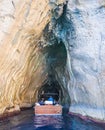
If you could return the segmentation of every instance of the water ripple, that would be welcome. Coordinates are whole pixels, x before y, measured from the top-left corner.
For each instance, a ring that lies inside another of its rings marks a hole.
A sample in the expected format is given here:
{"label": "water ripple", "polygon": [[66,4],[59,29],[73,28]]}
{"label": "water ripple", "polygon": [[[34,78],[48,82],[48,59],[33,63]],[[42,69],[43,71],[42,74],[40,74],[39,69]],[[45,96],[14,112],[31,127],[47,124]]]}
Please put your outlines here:
{"label": "water ripple", "polygon": [[83,119],[76,116],[71,115],[55,116],[35,116],[34,114],[34,110],[30,109],[32,110],[27,110],[20,112],[22,113],[18,115],[13,117],[9,117],[1,121],[0,122],[0,130],[105,130],[105,123],[96,123],[90,120],[83,120]]}

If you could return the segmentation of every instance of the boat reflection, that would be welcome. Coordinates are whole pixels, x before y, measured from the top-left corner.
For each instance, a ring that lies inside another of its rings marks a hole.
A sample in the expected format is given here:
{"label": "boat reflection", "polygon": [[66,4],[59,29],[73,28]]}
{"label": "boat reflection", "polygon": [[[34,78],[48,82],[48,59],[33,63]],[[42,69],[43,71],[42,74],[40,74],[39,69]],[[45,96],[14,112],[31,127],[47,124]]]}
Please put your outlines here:
{"label": "boat reflection", "polygon": [[52,126],[54,128],[58,128],[56,129],[61,128],[62,128],[63,124],[63,119],[62,115],[39,115],[41,116],[37,115],[37,117],[35,114],[34,123],[35,128],[37,128],[47,126]]}

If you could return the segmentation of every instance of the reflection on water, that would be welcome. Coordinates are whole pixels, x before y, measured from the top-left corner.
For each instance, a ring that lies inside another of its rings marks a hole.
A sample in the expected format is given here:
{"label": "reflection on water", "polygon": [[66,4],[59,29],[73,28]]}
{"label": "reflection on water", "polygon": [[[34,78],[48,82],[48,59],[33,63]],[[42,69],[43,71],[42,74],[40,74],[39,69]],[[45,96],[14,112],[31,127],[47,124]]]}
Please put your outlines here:
{"label": "reflection on water", "polygon": [[35,116],[34,120],[34,124],[35,128],[41,127],[48,126],[54,127],[55,129],[58,128],[56,129],[61,128],[63,127],[63,117],[61,116],[53,116],[49,115],[51,116]]}
{"label": "reflection on water", "polygon": [[100,123],[102,124],[91,122],[93,121],[87,120],[85,121],[81,119],[78,117],[70,115],[60,116],[35,116],[34,114],[34,110],[30,109],[32,110],[27,110],[20,112],[22,113],[16,116],[7,118],[1,121],[0,122],[0,130],[105,130],[105,124]]}

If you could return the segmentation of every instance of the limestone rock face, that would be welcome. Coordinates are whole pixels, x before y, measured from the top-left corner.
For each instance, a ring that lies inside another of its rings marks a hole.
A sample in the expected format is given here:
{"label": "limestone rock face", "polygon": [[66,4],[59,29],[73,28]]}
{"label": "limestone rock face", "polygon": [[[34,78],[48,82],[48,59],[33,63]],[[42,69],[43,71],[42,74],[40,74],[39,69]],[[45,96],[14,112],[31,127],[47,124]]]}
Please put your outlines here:
{"label": "limestone rock face", "polygon": [[48,75],[53,76],[57,81],[60,85],[62,92],[62,103],[68,103],[70,107],[69,111],[105,120],[105,65],[105,23],[105,0],[4,0],[0,2],[0,113],[7,112],[11,109],[11,110],[18,110],[22,107],[28,107],[32,106],[37,99],[37,92],[41,87],[42,85],[46,83],[48,79]]}
{"label": "limestone rock face", "polygon": [[39,46],[39,41],[43,30],[49,21],[50,17],[49,12],[49,1],[47,0],[15,0],[2,0],[4,1],[0,1],[0,114],[7,111],[11,108],[15,110],[15,108],[18,109],[25,106],[30,106],[34,103],[36,99],[35,95],[36,95],[37,88],[41,86],[41,85],[45,80],[47,76],[45,57],[45,55],[42,55],[41,48],[41,46]]}
{"label": "limestone rock face", "polygon": [[59,16],[61,17],[56,17],[56,15],[52,15],[55,20],[55,27],[53,31],[55,35],[58,39],[58,41],[62,41],[66,48],[67,54],[67,59],[65,67],[66,68],[64,73],[61,71],[56,70],[57,72],[57,78],[59,82],[63,84],[64,88],[68,91],[70,97],[69,99],[71,102],[69,111],[72,112],[81,114],[86,116],[90,116],[94,118],[98,118],[104,120],[105,120],[105,66],[105,14],[105,1],[103,0],[98,1],[99,0],[69,0],[63,8],[63,13]]}
{"label": "limestone rock face", "polygon": [[65,19],[67,25],[65,37],[65,45],[67,49],[67,67],[70,78],[67,84],[71,100],[71,104],[70,111],[75,113],[79,113],[83,115],[86,115],[105,120],[105,1],[103,0],[97,1],[99,0],[92,0],[94,1],[88,0],[69,0],[67,6]]}

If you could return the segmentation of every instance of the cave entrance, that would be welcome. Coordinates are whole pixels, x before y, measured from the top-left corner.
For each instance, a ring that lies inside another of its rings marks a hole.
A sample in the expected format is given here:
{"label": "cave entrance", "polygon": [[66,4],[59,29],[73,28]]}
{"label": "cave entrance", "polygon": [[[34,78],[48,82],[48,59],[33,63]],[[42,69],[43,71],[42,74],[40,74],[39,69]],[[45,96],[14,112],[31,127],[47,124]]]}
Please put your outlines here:
{"label": "cave entrance", "polygon": [[42,99],[40,98],[44,98],[46,100],[51,96],[55,99],[53,100],[59,101],[57,102],[61,103],[62,94],[62,90],[61,90],[60,86],[57,81],[55,82],[53,82],[49,83],[51,84],[47,83],[42,86],[41,87],[38,92],[38,101]]}
{"label": "cave entrance", "polygon": [[[38,102],[42,97],[44,97],[46,101],[49,97],[50,96],[52,96],[55,100],[59,101],[60,104],[62,104],[66,103],[68,99],[68,95],[66,90],[64,86],[63,85],[62,77],[65,72],[66,61],[67,57],[67,53],[64,43],[61,41],[59,44],[56,40],[57,43],[53,44],[49,46],[46,46],[43,50],[43,54],[46,55],[46,65],[48,76],[45,82],[45,84],[44,84],[38,89],[37,94],[37,98]],[[65,93],[66,95],[64,98]]]}

